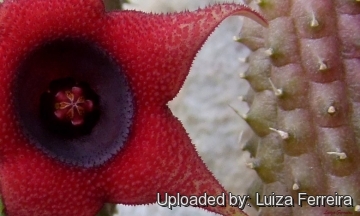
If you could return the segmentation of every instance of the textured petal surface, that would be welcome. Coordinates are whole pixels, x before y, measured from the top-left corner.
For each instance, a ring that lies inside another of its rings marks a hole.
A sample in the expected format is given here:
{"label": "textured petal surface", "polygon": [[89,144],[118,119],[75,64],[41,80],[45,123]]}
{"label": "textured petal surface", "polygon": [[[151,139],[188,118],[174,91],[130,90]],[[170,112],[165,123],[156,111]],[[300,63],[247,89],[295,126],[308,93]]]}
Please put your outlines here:
{"label": "textured petal surface", "polygon": [[112,21],[109,26],[107,38],[113,43],[117,43],[113,48],[115,53],[121,58],[121,63],[126,70],[134,87],[134,92],[139,101],[146,104],[153,103],[165,103],[172,99],[179,91],[188,73],[195,55],[207,38],[219,24],[222,20],[231,15],[242,15],[250,17],[262,24],[267,25],[265,21],[260,16],[250,9],[242,5],[236,4],[218,4],[204,9],[200,9],[195,12],[185,12],[166,15],[162,14],[158,15],[132,11],[115,13],[110,14]]}
{"label": "textured petal surface", "polygon": [[[105,187],[109,193],[109,198],[111,202],[128,204],[147,203],[155,203],[157,193],[163,194],[175,195],[179,193],[186,196],[195,195],[199,196],[204,194],[216,196],[226,192],[223,188],[213,176],[199,157],[195,149],[179,121],[173,116],[169,110],[161,109],[141,110],[138,123],[134,128],[136,136],[130,137],[129,144],[126,148],[111,164],[102,176],[106,181]],[[217,207],[215,208],[210,206],[206,209],[225,215],[232,215],[236,213],[240,214],[239,208],[223,208]]]}
{"label": "textured petal surface", "polygon": [[[151,15],[139,12],[114,13],[110,14],[113,20],[110,24],[110,33],[108,42],[118,43],[108,48],[114,47],[113,55],[126,56],[121,58],[121,63],[129,77],[134,89],[136,106],[144,108],[138,110],[138,115],[133,132],[135,136],[130,140],[127,148],[119,155],[104,176],[108,176],[109,191],[113,191],[109,195],[113,202],[132,204],[141,203],[154,203],[156,199],[156,192],[175,194],[179,192],[183,195],[201,195],[205,193],[219,195],[225,191],[211,174],[201,160],[183,128],[167,109],[165,104],[176,95],[188,74],[191,64],[197,52],[210,34],[221,21],[231,15],[239,14],[253,16],[253,12],[244,6],[233,4],[217,5],[193,12],[187,12],[170,15]],[[209,210],[225,215],[242,214],[238,208],[232,208],[208,207]],[[256,16],[258,23],[267,24],[260,16]],[[126,200],[123,194],[127,194]],[[124,23],[129,23],[125,27]]]}

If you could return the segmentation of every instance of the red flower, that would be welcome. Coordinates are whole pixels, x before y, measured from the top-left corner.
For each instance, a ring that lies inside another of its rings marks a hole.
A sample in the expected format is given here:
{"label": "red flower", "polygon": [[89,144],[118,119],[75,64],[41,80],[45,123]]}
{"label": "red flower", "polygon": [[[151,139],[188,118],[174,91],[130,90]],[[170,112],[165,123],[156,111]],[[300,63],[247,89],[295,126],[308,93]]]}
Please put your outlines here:
{"label": "red flower", "polygon": [[[8,0],[0,6],[0,116],[0,179],[1,193],[8,215],[94,215],[105,202],[129,204],[143,204],[156,202],[156,193],[164,194],[201,195],[205,192],[209,195],[218,195],[225,191],[204,165],[181,124],[171,113],[165,104],[177,94],[185,79],[195,55],[208,36],[221,21],[228,16],[237,14],[248,16],[266,26],[266,22],[258,15],[243,5],[231,4],[217,5],[193,12],[163,15],[157,15],[131,11],[105,13],[103,3],[99,0]],[[225,215],[242,214],[237,207],[209,207],[203,208]]]}

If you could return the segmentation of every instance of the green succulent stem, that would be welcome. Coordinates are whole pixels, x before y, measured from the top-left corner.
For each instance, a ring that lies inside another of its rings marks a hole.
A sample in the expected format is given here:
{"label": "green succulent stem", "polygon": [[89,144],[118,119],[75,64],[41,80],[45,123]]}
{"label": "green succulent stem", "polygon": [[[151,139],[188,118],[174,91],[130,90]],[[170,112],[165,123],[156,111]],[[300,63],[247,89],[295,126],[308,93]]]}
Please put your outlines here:
{"label": "green succulent stem", "polygon": [[313,207],[308,203],[301,206],[296,204],[291,208],[281,208],[277,207],[259,208],[259,215],[320,215],[327,211],[332,212],[341,211],[350,214],[360,214],[360,167],[357,162],[360,151],[360,108],[359,104],[360,80],[360,0],[246,0],[253,8],[261,13],[270,23],[267,29],[254,25],[253,21],[245,20],[241,34],[234,38],[248,47],[252,52],[248,58],[249,68],[240,77],[248,81],[251,87],[249,94],[242,97],[250,106],[249,112],[242,115],[256,135],[243,145],[243,149],[249,151],[252,158],[248,166],[257,172],[258,178],[248,192],[259,192],[263,197],[273,194],[291,196],[295,201],[302,192],[315,196],[322,195],[331,196],[335,194],[351,196],[353,203],[349,205],[332,206],[330,205]]}
{"label": "green succulent stem", "polygon": [[96,216],[112,216],[117,213],[118,213],[116,207],[116,205],[114,204],[107,203],[105,204],[104,204],[103,208],[100,210]]}
{"label": "green succulent stem", "polygon": [[104,4],[105,4],[106,11],[117,10],[121,10],[122,8],[123,3],[127,3],[130,1],[126,0],[104,0]]}

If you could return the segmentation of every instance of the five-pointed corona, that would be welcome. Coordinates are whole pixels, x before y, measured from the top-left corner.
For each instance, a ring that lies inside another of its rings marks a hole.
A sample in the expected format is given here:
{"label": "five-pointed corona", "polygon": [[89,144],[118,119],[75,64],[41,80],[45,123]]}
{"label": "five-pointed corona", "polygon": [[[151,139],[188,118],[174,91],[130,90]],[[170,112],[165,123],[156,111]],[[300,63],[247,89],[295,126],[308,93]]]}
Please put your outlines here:
{"label": "five-pointed corona", "polygon": [[60,120],[70,121],[75,126],[80,125],[84,123],[84,115],[92,111],[94,105],[92,101],[84,97],[83,90],[79,87],[74,86],[70,90],[60,91],[55,95],[55,102],[54,109],[55,107],[54,115]]}

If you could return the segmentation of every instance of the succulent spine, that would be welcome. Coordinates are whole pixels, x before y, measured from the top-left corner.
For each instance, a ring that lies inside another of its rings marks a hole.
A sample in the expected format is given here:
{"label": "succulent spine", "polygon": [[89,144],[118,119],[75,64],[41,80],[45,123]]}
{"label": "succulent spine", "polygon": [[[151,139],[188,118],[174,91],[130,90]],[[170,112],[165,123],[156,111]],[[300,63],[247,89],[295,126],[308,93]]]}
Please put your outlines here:
{"label": "succulent spine", "polygon": [[[251,21],[245,20],[241,34],[236,40],[246,45],[253,51],[247,59],[249,66],[248,70],[240,76],[250,83],[251,89],[248,95],[242,97],[250,106],[246,121],[257,135],[243,146],[260,164],[255,168],[262,182],[262,187],[256,182],[256,187],[261,189],[260,193],[265,195],[276,194],[297,196],[299,192],[315,195],[320,194],[332,195],[336,193],[343,195],[351,195],[354,203],[353,207],[337,207],[335,208],[353,212],[360,212],[360,167],[357,161],[360,150],[360,50],[360,0],[281,0],[246,0],[252,7],[262,13],[269,21],[269,29],[257,27]],[[325,210],[335,210],[329,206],[314,208],[307,205],[300,207],[296,204],[294,208],[260,208],[261,215],[308,215],[323,214]]]}

